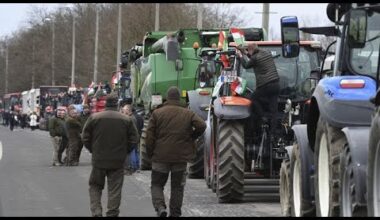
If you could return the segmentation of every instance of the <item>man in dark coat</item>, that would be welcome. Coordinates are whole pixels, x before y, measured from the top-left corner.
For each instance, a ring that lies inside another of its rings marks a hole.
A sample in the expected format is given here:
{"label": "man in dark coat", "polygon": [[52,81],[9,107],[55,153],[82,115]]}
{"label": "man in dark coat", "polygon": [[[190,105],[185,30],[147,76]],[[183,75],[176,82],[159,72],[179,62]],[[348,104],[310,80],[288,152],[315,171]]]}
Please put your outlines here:
{"label": "man in dark coat", "polygon": [[[268,51],[260,48],[254,43],[248,45],[248,49],[243,55],[239,50],[237,54],[240,58],[242,62],[243,67],[247,69],[249,68],[253,68],[256,78],[256,90],[251,99],[253,99],[253,107],[255,111],[259,118],[256,119],[261,120],[263,116],[270,116],[267,119],[270,124],[270,129],[273,130],[275,129],[276,121],[276,116],[278,109],[278,98],[280,90],[279,81],[279,77],[274,60],[271,53]],[[266,112],[269,115],[265,115]]]}
{"label": "man in dark coat", "polygon": [[12,132],[16,123],[15,117],[16,115],[14,111],[10,111],[9,116],[9,121],[10,129]]}
{"label": "man in dark coat", "polygon": [[78,166],[78,158],[77,160],[78,154],[78,149],[82,147],[81,134],[80,136],[81,132],[82,126],[80,121],[79,114],[75,107],[71,108],[69,108],[69,114],[65,122],[66,130],[68,139],[67,158],[66,162],[66,166]]}
{"label": "man in dark coat", "polygon": [[181,211],[183,199],[184,189],[187,173],[187,162],[191,161],[195,155],[196,151],[196,146],[194,142],[203,133],[206,128],[205,122],[193,112],[185,107],[180,102],[180,93],[177,87],[170,87],[167,93],[167,100],[163,106],[153,111],[152,115],[148,124],[146,140],[147,152],[152,161],[151,188],[152,202],[158,216],[162,217],[166,217],[167,213],[163,191],[170,172],[171,174],[171,193],[169,206],[170,212],[170,216],[175,217],[181,216]]}
{"label": "man in dark coat", "polygon": [[[248,50],[242,54],[240,50],[238,50],[237,54],[241,61],[244,68],[253,68],[256,78],[256,90],[251,97],[252,103],[252,112],[251,117],[246,121],[250,123],[248,125],[256,134],[254,141],[253,139],[254,144],[258,145],[261,137],[261,126],[263,123],[269,125],[269,136],[271,140],[273,140],[277,122],[278,102],[278,97],[280,92],[279,77],[272,54],[268,51],[260,48],[254,43],[248,44]],[[245,171],[250,171],[252,160],[245,155]],[[269,152],[269,150],[265,150],[264,152]]]}
{"label": "man in dark coat", "polygon": [[[80,117],[81,127],[80,133],[82,133],[83,128],[86,122],[90,115],[90,109],[88,105],[86,104],[84,104],[83,107],[83,111]],[[82,146],[81,144],[77,150],[76,157],[76,162],[79,163],[81,153],[83,148],[83,143]]]}
{"label": "man in dark coat", "polygon": [[50,136],[53,143],[54,148],[53,159],[53,166],[60,166],[63,164],[62,161],[62,154],[67,146],[66,146],[68,141],[67,138],[65,130],[65,126],[66,108],[64,107],[58,107],[57,111],[56,116],[51,117],[48,122],[48,127]]}
{"label": "man in dark coat", "polygon": [[123,163],[127,154],[131,151],[131,145],[138,143],[139,137],[136,128],[131,119],[117,111],[118,97],[116,93],[110,93],[106,99],[106,110],[93,114],[88,118],[83,130],[82,140],[85,146],[92,154],[92,169],[89,180],[89,190],[92,216],[102,216],[101,194],[104,187],[106,177],[107,177],[108,193],[108,202],[106,216],[118,216],[120,212],[119,208],[121,200],[121,195],[124,176],[123,169]]}

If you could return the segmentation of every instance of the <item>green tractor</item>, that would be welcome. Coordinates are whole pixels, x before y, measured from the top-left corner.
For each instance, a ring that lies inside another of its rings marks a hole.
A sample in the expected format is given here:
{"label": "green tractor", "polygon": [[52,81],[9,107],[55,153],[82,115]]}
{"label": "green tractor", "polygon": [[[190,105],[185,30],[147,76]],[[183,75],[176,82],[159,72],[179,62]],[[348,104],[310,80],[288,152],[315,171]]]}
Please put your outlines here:
{"label": "green tractor", "polygon": [[[142,44],[134,46],[129,52],[128,57],[128,62],[130,62],[130,75],[131,81],[130,88],[132,96],[132,102],[137,112],[141,113],[144,117],[144,126],[140,143],[140,166],[141,170],[147,170],[151,169],[151,162],[147,156],[145,144],[146,130],[151,112],[165,101],[167,89],[172,86],[177,86],[181,92],[181,101],[206,121],[207,115],[205,109],[208,105],[211,98],[211,93],[217,78],[216,74],[219,65],[213,60],[216,53],[216,48],[219,38],[219,30],[213,29],[182,29],[175,32],[148,32],[145,36]],[[202,166],[198,167],[199,161],[197,155],[194,159],[194,163],[190,163],[190,177],[203,177],[203,160],[201,161]],[[200,142],[196,145],[202,145]]]}

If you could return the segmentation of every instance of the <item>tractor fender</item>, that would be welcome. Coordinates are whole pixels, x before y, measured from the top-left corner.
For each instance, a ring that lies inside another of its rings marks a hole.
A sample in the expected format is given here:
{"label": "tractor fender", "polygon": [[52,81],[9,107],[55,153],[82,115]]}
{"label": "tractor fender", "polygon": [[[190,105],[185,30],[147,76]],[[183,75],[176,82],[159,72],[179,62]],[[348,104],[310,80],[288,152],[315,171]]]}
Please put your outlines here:
{"label": "tractor fender", "polygon": [[250,115],[250,106],[240,105],[224,105],[222,104],[220,99],[218,98],[214,100],[214,112],[217,117],[221,119],[241,119],[248,118]]}
{"label": "tractor fender", "polygon": [[357,185],[356,190],[360,191],[355,195],[361,197],[356,199],[359,203],[366,204],[366,196],[367,188],[366,184],[367,176],[368,154],[368,150],[369,138],[370,127],[346,127],[342,129],[346,137],[348,145],[350,150],[353,167],[355,185]]}
{"label": "tractor fender", "polygon": [[314,155],[309,143],[307,135],[307,127],[306,123],[301,125],[293,125],[292,128],[297,139],[297,144],[298,142],[299,147],[301,162],[301,172],[303,173],[302,177],[309,177],[302,180],[305,181],[305,185],[303,194],[305,199],[309,201],[312,201],[312,197],[314,196],[314,182],[313,178],[314,170]]}
{"label": "tractor fender", "polygon": [[307,161],[311,162],[310,165],[313,165],[313,161],[314,157],[313,158],[313,153],[309,146],[309,142],[307,136],[307,125],[305,124],[301,124],[299,125],[294,125],[292,126],[292,130],[293,130],[298,143],[300,146],[300,150],[303,158],[306,158]]}
{"label": "tractor fender", "polygon": [[[374,80],[368,77],[362,76],[337,76],[333,77],[328,77],[320,80],[312,96],[317,100],[320,116],[321,117],[326,120],[328,124],[340,128],[352,126],[369,126],[371,123],[371,115],[374,110],[373,104],[369,101],[372,96],[374,96],[376,90],[376,86]],[[344,80],[353,80],[351,79],[358,80],[356,79],[364,80],[365,84],[363,88],[340,88],[340,83]]]}
{"label": "tractor fender", "polygon": [[198,91],[194,90],[192,90],[187,92],[189,103],[189,108],[204,120],[208,119],[207,118],[207,112],[206,110],[210,103],[211,96],[209,95],[200,95]]}
{"label": "tractor fender", "polygon": [[293,145],[289,145],[291,146],[286,146],[285,148],[287,152],[289,159],[289,161],[292,161],[292,155]]}

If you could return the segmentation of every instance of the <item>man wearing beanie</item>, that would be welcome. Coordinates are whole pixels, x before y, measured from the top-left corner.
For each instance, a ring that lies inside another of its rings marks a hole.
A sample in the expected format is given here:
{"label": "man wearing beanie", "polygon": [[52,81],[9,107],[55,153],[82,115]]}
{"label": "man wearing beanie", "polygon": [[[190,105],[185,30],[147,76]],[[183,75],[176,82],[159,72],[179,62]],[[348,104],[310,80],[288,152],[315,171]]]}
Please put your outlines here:
{"label": "man wearing beanie", "polygon": [[171,193],[169,207],[171,217],[177,217],[181,216],[181,212],[184,190],[187,174],[187,162],[191,161],[195,155],[196,150],[196,146],[194,142],[203,133],[206,128],[205,122],[193,112],[180,104],[180,92],[177,87],[170,87],[167,92],[167,100],[161,108],[154,110],[150,119],[147,130],[146,142],[147,152],[152,161],[151,188],[152,202],[158,216],[162,217],[166,217],[167,213],[164,195],[164,187],[168,179],[169,173],[171,173]]}
{"label": "man wearing beanie", "polygon": [[121,200],[124,172],[123,165],[126,155],[132,150],[131,145],[138,143],[139,137],[137,130],[131,119],[117,111],[118,97],[115,93],[110,93],[106,98],[106,107],[105,111],[92,114],[87,120],[84,126],[82,139],[85,147],[92,153],[92,169],[89,180],[90,207],[93,216],[102,216],[101,194],[105,184],[105,180],[107,177],[108,195],[108,202],[106,216],[118,216],[120,212],[119,208]]}

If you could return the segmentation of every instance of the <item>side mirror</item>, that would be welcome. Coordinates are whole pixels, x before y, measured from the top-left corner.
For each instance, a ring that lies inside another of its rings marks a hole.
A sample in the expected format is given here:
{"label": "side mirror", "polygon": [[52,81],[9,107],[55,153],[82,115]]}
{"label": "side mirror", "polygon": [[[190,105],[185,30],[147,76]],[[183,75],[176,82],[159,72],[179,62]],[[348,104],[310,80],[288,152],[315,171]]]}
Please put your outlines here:
{"label": "side mirror", "polygon": [[168,60],[175,61],[179,59],[179,44],[176,38],[168,38],[167,42],[166,43],[166,59]]}
{"label": "side mirror", "polygon": [[367,22],[367,13],[365,10],[361,9],[356,9],[358,10],[352,10],[349,15],[348,34],[348,44],[350,48],[363,48],[365,45],[366,40]]}
{"label": "side mirror", "polygon": [[281,18],[281,29],[282,49],[282,53],[283,57],[288,58],[298,57],[300,49],[299,38],[299,33],[298,20],[296,16],[287,16]]}
{"label": "side mirror", "polygon": [[181,59],[177,59],[175,62],[175,67],[176,71],[182,71],[183,69],[183,61]]}

